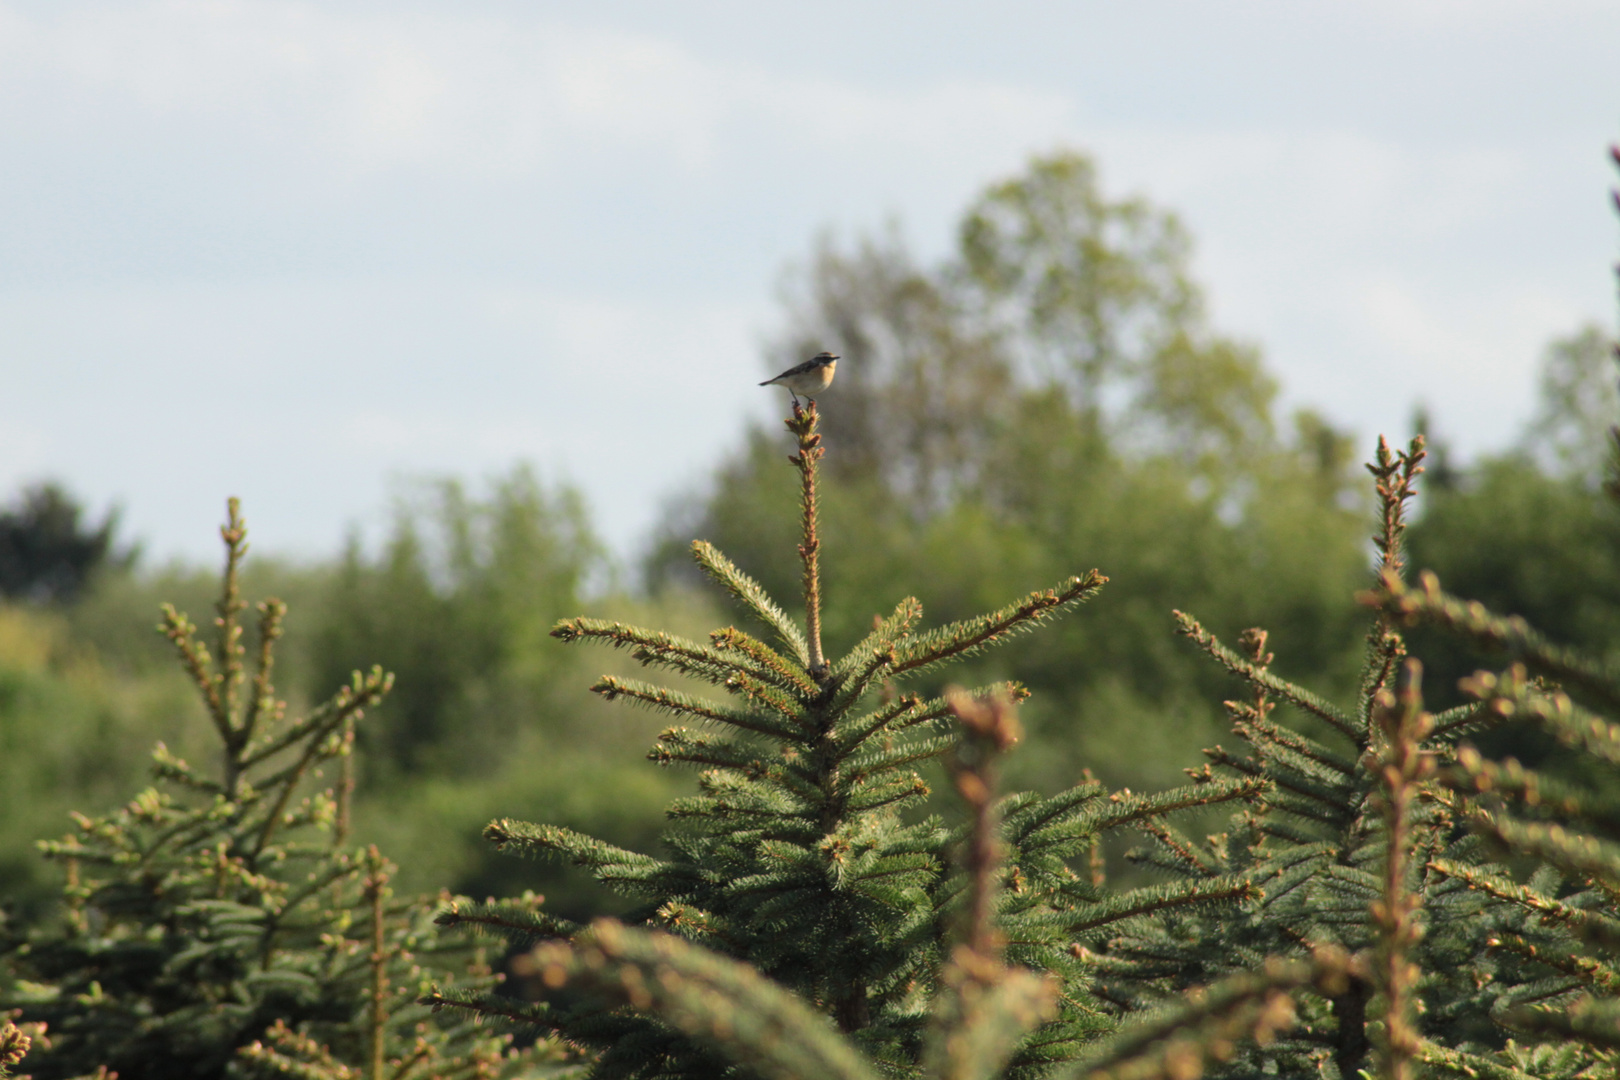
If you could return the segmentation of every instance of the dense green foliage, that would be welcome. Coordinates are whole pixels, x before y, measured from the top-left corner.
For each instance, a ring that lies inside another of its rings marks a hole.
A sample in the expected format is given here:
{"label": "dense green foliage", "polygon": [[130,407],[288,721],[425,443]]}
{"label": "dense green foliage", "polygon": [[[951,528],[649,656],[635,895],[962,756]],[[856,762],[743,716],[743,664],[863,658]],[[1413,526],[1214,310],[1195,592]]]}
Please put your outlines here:
{"label": "dense green foliage", "polygon": [[[609,675],[592,688],[610,700],[623,698],[709,729],[667,728],[649,755],[655,762],[700,769],[699,795],[671,804],[662,857],[624,849],[553,825],[498,819],[485,832],[490,841],[519,854],[566,859],[637,902],[626,921],[666,930],[745,964],[812,1004],[885,1072],[908,1076],[939,1050],[922,1038],[955,976],[942,947],[952,922],[972,923],[987,964],[993,922],[1011,941],[1007,957],[1062,986],[1042,1024],[1020,1026],[1024,1041],[1002,1044],[990,1057],[1015,1077],[1039,1076],[1112,1028],[1115,1009],[1090,995],[1076,939],[1097,936],[1148,911],[1209,904],[1249,894],[1249,883],[1233,877],[1179,887],[1108,891],[1074,872],[1109,829],[1181,809],[1253,796],[1253,784],[1242,778],[1142,798],[1087,783],[1046,797],[1027,792],[999,804],[1009,874],[1017,883],[996,906],[983,894],[964,912],[964,897],[974,896],[972,852],[988,876],[990,794],[983,779],[958,784],[982,823],[977,839],[919,811],[929,790],[917,767],[958,750],[954,719],[999,708],[1002,749],[1014,740],[1009,702],[1028,693],[1013,683],[933,699],[910,690],[918,675],[1005,643],[1095,595],[1107,580],[1094,570],[979,615],[923,631],[920,604],[906,596],[840,659],[823,658],[821,638],[817,478],[822,448],[815,402],[787,422],[797,441],[803,629],[714,546],[695,541],[694,559],[767,633],[769,642],[731,625],[712,631],[707,643],[598,618],[565,619],[552,633],[565,641],[598,641],[625,650],[645,666],[677,672],[728,692],[728,703]],[[538,1005],[520,1006],[488,994],[449,991],[431,996],[436,1005],[498,1017],[560,1035],[597,1053],[592,1075],[667,1078],[730,1075],[708,1044],[690,1042],[635,1005],[605,1012],[599,999],[550,995]],[[606,931],[558,918],[526,902],[455,906],[440,921],[497,935],[520,946],[557,937],[601,949]],[[951,872],[953,850],[967,846],[969,872]]]}
{"label": "dense green foliage", "polygon": [[[160,742],[153,755],[158,782],[111,815],[76,815],[74,834],[43,846],[46,855],[68,867],[64,901],[57,916],[16,928],[3,940],[11,978],[3,1003],[40,1034],[28,1066],[40,1078],[82,1076],[107,1068],[128,1080],[293,1075],[339,1079],[365,1067],[368,1076],[427,1077],[469,1073],[512,1075],[524,1064],[487,1033],[431,1023],[413,1001],[426,974],[421,964],[472,966],[472,956],[439,943],[422,903],[402,904],[389,898],[391,867],[377,851],[348,848],[348,769],[356,725],[389,691],[393,678],[376,667],[302,715],[290,715],[273,684],[276,647],[286,609],[279,600],[262,602],[250,651],[238,570],[247,545],[234,500],[223,530],[228,556],[211,644],[174,608],[165,609],[164,627],[214,729],[213,766],[195,768]],[[308,785],[324,766],[342,771],[335,789]]]}
{"label": "dense green foliage", "polygon": [[[353,541],[322,587],[308,647],[310,676],[326,684],[374,661],[400,673],[395,690],[381,708],[371,736],[363,734],[356,828],[391,851],[410,846],[417,858],[403,880],[422,890],[448,885],[480,894],[542,888],[556,905],[583,915],[610,901],[587,884],[550,875],[522,877],[474,841],[485,822],[498,813],[520,813],[600,829],[619,842],[642,842],[651,835],[671,785],[635,773],[600,748],[650,738],[654,725],[613,714],[584,692],[579,666],[545,637],[557,620],[577,610],[589,586],[599,596],[607,577],[604,554],[586,521],[577,492],[544,485],[526,468],[517,468],[477,495],[451,481],[422,486],[398,504],[388,536],[374,554]],[[645,607],[610,594],[604,601],[615,614],[634,616]],[[669,613],[682,625],[705,614],[699,609]]]}
{"label": "dense green foliage", "polygon": [[[258,695],[224,710],[149,628],[159,598],[197,610],[217,586],[189,567],[135,568],[69,498],[33,492],[0,518],[8,549],[44,553],[0,605],[0,896],[9,906],[0,997],[51,1023],[23,1065],[41,1076],[378,1073],[369,1047],[378,971],[394,1003],[383,1026],[388,1055],[407,1055],[422,1015],[405,1005],[437,958],[422,905],[386,899],[448,886],[477,895],[545,892],[498,904],[459,901],[449,921],[488,924],[526,951],[516,970],[532,1000],[444,992],[598,1052],[597,1074],[1027,1077],[1082,1060],[1095,1076],[1606,1075],[1613,1067],[1613,673],[1620,645],[1620,524],[1606,433],[1618,409],[1609,340],[1592,327],[1552,344],[1543,359],[1542,403],[1510,453],[1432,468],[1410,524],[1388,532],[1390,501],[1355,481],[1349,439],[1307,412],[1283,418],[1257,351],[1210,328],[1188,269],[1189,239],[1172,215],[1102,194],[1094,166],[1069,154],[989,189],[964,214],[955,253],[937,266],[918,266],[895,237],[820,246],[792,293],[771,370],[825,346],[845,356],[825,401],[826,467],[814,545],[825,604],[804,597],[805,568],[790,556],[806,542],[779,436],[756,429],[667,520],[631,596],[593,537],[578,495],[518,469],[481,490],[429,482],[400,502],[379,543],[355,542],[329,565],[258,561],[240,583],[279,594],[300,617],[289,623],[277,675],[295,716],[322,713],[326,690],[378,661],[400,680],[352,738],[311,736],[311,763],[356,764],[352,798],[275,769],[234,793],[220,738],[253,711]],[[1099,565],[1111,580],[1083,610],[1003,648],[959,648],[987,610]],[[1005,701],[947,696],[944,673],[914,657],[956,660],[951,678],[1016,689],[1025,737],[1002,767],[1017,795],[986,799],[982,746],[1012,713]],[[1538,633],[1462,605],[1389,563],[1403,541],[1413,568],[1434,568],[1452,594],[1525,617]],[[1368,581],[1368,512],[1382,502],[1377,620],[1351,599]],[[460,1051],[449,1013],[422,1030],[438,1048],[410,1068],[440,1076]],[[710,729],[668,729],[642,764],[662,720],[600,699],[630,698]],[[740,601],[741,626],[716,630],[722,608],[697,586],[718,579]],[[627,645],[584,664],[545,635]],[[559,858],[535,866],[497,855],[477,835]],[[0,1022],[0,1062],[15,1065],[21,1036]],[[158,787],[131,802],[161,738]],[[371,842],[406,859],[390,883]],[[1146,834],[1133,863],[1113,831]],[[37,856],[75,809],[75,835]],[[663,686],[639,682],[635,669],[662,668]],[[375,915],[387,965],[371,960]]]}

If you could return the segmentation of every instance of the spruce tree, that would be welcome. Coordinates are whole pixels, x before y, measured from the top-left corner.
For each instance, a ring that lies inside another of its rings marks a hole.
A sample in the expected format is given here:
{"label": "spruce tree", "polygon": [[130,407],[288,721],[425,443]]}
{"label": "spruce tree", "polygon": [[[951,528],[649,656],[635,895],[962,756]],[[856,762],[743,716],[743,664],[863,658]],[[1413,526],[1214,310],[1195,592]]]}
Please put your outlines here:
{"label": "spruce tree", "polygon": [[[227,556],[211,645],[184,615],[166,606],[162,626],[201,696],[221,749],[217,765],[193,766],[159,744],[154,755],[157,783],[111,815],[75,815],[75,833],[41,848],[68,868],[62,918],[9,942],[19,1013],[38,1033],[27,1065],[40,1080],[112,1071],[124,1080],[266,1076],[399,1078],[514,1075],[525,1062],[509,1053],[506,1039],[434,1020],[415,1002],[426,982],[460,968],[477,982],[476,956],[438,938],[430,916],[438,901],[404,902],[389,895],[390,864],[375,849],[351,850],[347,833],[350,757],[356,724],[389,690],[393,677],[376,667],[301,716],[289,716],[272,680],[286,608],[276,600],[262,602],[250,661],[238,577],[248,545],[235,499],[222,532]],[[336,787],[312,784],[324,766],[340,770]]]}
{"label": "spruce tree", "polygon": [[[1402,551],[1405,513],[1423,457],[1421,438],[1397,454],[1381,442],[1374,471],[1382,510],[1377,587],[1361,599],[1376,609],[1358,698],[1349,708],[1336,705],[1274,674],[1265,632],[1245,631],[1240,650],[1230,650],[1189,616],[1178,616],[1185,635],[1244,682],[1249,694],[1227,703],[1243,752],[1214,747],[1196,778],[1231,773],[1263,782],[1228,832],[1196,842],[1165,821],[1145,822],[1153,842],[1131,854],[1140,864],[1183,880],[1247,878],[1263,899],[1239,917],[1172,910],[1112,938],[1097,962],[1098,994],[1148,1016],[1194,987],[1264,969],[1267,957],[1307,957],[1335,947],[1353,956],[1343,978],[1296,994],[1297,1022],[1267,1042],[1245,1044],[1216,1075],[1359,1076],[1467,1075],[1504,1078],[1608,1076],[1620,1065],[1620,956],[1620,828],[1612,786],[1620,759],[1620,726],[1601,713],[1620,707],[1620,669],[1551,645],[1520,619],[1504,619],[1444,594],[1432,573],[1410,587]],[[1420,662],[1407,656],[1401,629],[1424,621],[1511,656],[1511,667],[1464,680],[1469,702],[1433,715],[1423,709]],[[1488,758],[1470,740],[1484,730],[1514,723],[1537,726],[1574,752],[1552,775]],[[1279,705],[1293,713],[1292,723],[1280,723]]]}
{"label": "spruce tree", "polygon": [[[1111,939],[1098,961],[1099,992],[1132,1011],[1150,1012],[1191,988],[1263,966],[1266,957],[1306,957],[1332,947],[1358,957],[1358,964],[1333,994],[1301,994],[1298,1023],[1267,1045],[1251,1044],[1226,1067],[1233,1076],[1272,1073],[1350,1078],[1379,1064],[1382,1075],[1403,1076],[1411,1059],[1432,1055],[1429,1048],[1491,1040],[1488,1003],[1478,981],[1492,979],[1493,966],[1473,945],[1484,907],[1431,869],[1434,858],[1478,865],[1485,857],[1479,840],[1457,827],[1457,809],[1433,781],[1438,765],[1454,759],[1460,741],[1488,720],[1487,711],[1473,704],[1432,717],[1421,710],[1420,667],[1409,659],[1395,620],[1381,614],[1369,630],[1358,695],[1347,707],[1333,703],[1273,673],[1267,633],[1255,628],[1241,635],[1239,650],[1230,649],[1189,615],[1176,613],[1183,634],[1245,684],[1247,696],[1226,703],[1241,751],[1212,747],[1194,780],[1232,775],[1256,782],[1248,804],[1225,832],[1198,841],[1163,819],[1143,823],[1150,842],[1130,854],[1139,865],[1177,881],[1240,878],[1251,883],[1260,901],[1241,913],[1166,912]],[[1407,507],[1422,469],[1422,438],[1397,453],[1381,440],[1373,471],[1379,500],[1378,572],[1386,580],[1402,580]],[[1427,933],[1417,932],[1413,896],[1423,897]],[[1414,985],[1413,958],[1425,973],[1421,986]],[[1421,1037],[1412,1025],[1421,1000]]]}
{"label": "spruce tree", "polygon": [[[920,631],[918,602],[903,598],[847,655],[828,659],[821,645],[817,478],[822,449],[815,402],[786,421],[798,449],[790,459],[799,473],[803,627],[717,549],[697,541],[692,550],[698,564],[768,632],[769,641],[734,625],[715,630],[707,644],[616,622],[579,618],[563,621],[552,633],[565,642],[595,641],[630,650],[641,663],[701,680],[730,694],[727,703],[639,681],[606,677],[593,688],[604,697],[632,701],[708,728],[670,727],[660,737],[650,759],[700,769],[698,794],[671,805],[663,857],[630,851],[554,826],[499,819],[486,829],[488,839],[518,854],[566,859],[637,903],[623,928],[596,930],[550,915],[531,902],[456,905],[440,921],[496,934],[519,946],[557,939],[600,951],[610,940],[719,971],[739,960],[748,964],[747,986],[768,985],[821,1016],[852,1040],[850,1053],[886,1073],[911,1076],[922,1065],[932,1002],[949,982],[945,941],[970,891],[970,874],[950,859],[970,831],[925,811],[929,788],[917,769],[954,751],[961,739],[949,698],[912,692],[906,682],[1026,632],[1093,596],[1107,579],[1094,570],[975,618]],[[1011,1060],[1012,1075],[1034,1075],[1067,1059],[1114,1025],[1116,1009],[1085,991],[1086,951],[1076,943],[1164,907],[1234,902],[1251,892],[1243,880],[1216,880],[1112,894],[1087,870],[1104,831],[1182,807],[1252,794],[1255,784],[1239,777],[1144,799],[1087,782],[1048,798],[1025,792],[996,806],[1007,861],[993,915],[1013,966],[1054,974],[1063,986],[1056,1014],[1025,1040]],[[730,1075],[712,1038],[697,1038],[636,1002],[612,1009],[559,991],[532,1005],[468,991],[444,990],[427,1000],[551,1032],[590,1052],[596,1076],[683,1077]],[[1024,697],[1022,687],[1006,684],[976,690],[971,700]],[[699,954],[643,932],[651,927],[704,947]]]}
{"label": "spruce tree", "polygon": [[1552,737],[1569,753],[1543,770],[1527,768],[1511,757],[1494,760],[1466,743],[1437,775],[1444,801],[1455,808],[1458,822],[1487,843],[1496,863],[1433,855],[1424,868],[1436,881],[1463,888],[1484,907],[1470,939],[1480,957],[1482,1010],[1502,1034],[1494,1046],[1461,1045],[1435,1055],[1458,1071],[1511,1068],[1539,1077],[1605,1076],[1620,1070],[1620,804],[1614,795],[1620,772],[1620,666],[1554,645],[1517,617],[1503,617],[1444,593],[1436,576],[1425,573],[1417,587],[1387,576],[1371,598],[1389,619],[1438,626],[1509,659],[1504,669],[1479,671],[1462,683],[1470,705],[1488,724],[1530,727]]}

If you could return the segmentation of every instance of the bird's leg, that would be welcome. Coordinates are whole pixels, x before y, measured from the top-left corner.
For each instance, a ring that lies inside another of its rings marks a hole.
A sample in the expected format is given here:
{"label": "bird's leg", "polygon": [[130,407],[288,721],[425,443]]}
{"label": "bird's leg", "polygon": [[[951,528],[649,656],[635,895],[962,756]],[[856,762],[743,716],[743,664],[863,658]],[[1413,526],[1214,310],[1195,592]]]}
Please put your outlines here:
{"label": "bird's leg", "polygon": [[800,404],[795,392],[790,389],[790,395],[796,408]]}

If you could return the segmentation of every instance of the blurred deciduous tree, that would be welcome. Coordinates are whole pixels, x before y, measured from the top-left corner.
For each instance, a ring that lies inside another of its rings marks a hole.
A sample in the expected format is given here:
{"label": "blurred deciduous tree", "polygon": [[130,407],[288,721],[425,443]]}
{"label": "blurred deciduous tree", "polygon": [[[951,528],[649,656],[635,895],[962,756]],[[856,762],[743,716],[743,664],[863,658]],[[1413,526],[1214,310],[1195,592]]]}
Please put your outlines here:
{"label": "blurred deciduous tree", "polygon": [[399,503],[389,538],[378,555],[370,557],[357,540],[350,542],[328,596],[316,638],[314,679],[318,683],[344,677],[365,657],[375,657],[403,672],[375,752],[385,759],[385,770],[457,769],[473,761],[490,761],[486,739],[535,722],[556,654],[542,645],[553,621],[579,604],[582,584],[603,568],[604,550],[591,532],[582,499],[569,488],[548,488],[527,468],[521,466],[494,483],[485,497],[475,497],[457,480],[427,484],[424,498]]}
{"label": "blurred deciduous tree", "polygon": [[1616,366],[1616,345],[1612,336],[1593,323],[1567,336],[1550,341],[1543,354],[1540,377],[1539,409],[1524,438],[1527,448],[1555,473],[1571,476],[1594,489],[1602,482],[1609,457],[1609,433],[1620,411],[1620,370]]}

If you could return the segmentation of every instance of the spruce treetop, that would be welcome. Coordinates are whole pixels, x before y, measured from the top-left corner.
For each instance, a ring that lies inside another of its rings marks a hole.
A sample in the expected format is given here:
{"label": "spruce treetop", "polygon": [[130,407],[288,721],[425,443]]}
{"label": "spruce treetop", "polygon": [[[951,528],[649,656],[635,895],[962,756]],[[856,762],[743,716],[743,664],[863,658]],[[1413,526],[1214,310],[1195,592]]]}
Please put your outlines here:
{"label": "spruce treetop", "polygon": [[[640,663],[720,689],[724,699],[621,677],[603,677],[594,691],[667,713],[685,724],[664,730],[649,756],[660,765],[696,767],[699,791],[670,805],[663,857],[631,851],[556,826],[499,819],[486,829],[488,839],[520,854],[568,860],[637,904],[620,924],[578,925],[527,902],[459,905],[440,921],[494,933],[516,944],[552,943],[535,954],[542,1003],[521,1003],[447,990],[425,999],[442,1008],[466,1009],[562,1036],[591,1051],[598,1076],[683,1077],[730,1075],[711,1031],[676,1024],[636,993],[612,1005],[560,989],[584,969],[686,972],[728,1001],[741,993],[766,1014],[721,1011],[730,1027],[764,1025],[780,992],[847,1037],[863,1067],[908,1076],[932,1060],[928,1032],[938,1003],[972,985],[1047,985],[1006,974],[977,982],[963,956],[997,957],[985,970],[1045,972],[1065,989],[1046,1006],[1018,1006],[1038,1031],[1003,1048],[1011,1074],[1035,1076],[1075,1056],[1115,1023],[1113,1008],[1085,992],[1080,974],[1091,961],[1077,940],[1096,941],[1115,924],[1167,906],[1241,902],[1250,889],[1238,880],[1107,894],[1099,878],[1076,875],[1072,862],[1094,859],[1102,832],[1191,802],[1189,790],[1144,799],[1087,782],[1048,799],[1027,793],[987,802],[966,799],[979,824],[951,827],[927,810],[926,766],[954,761],[976,737],[965,719],[996,700],[997,731],[1011,732],[1011,709],[1028,693],[1012,683],[933,697],[907,689],[905,682],[1009,641],[1090,599],[1107,580],[1093,569],[979,616],[924,630],[918,601],[905,597],[843,656],[826,656],[822,642],[818,469],[824,453],[814,401],[787,419],[798,482],[802,624],[716,548],[699,540],[690,549],[698,564],[766,633],[722,626],[704,642],[608,620],[563,620],[552,633],[565,642],[594,641],[629,650]],[[1243,798],[1254,785],[1242,779],[1202,786],[1199,803]],[[988,864],[987,828],[996,834],[995,888],[974,891]],[[946,948],[964,919],[970,928],[964,954]],[[951,766],[960,790],[973,772]],[[744,961],[748,974],[723,974]]]}

